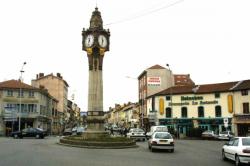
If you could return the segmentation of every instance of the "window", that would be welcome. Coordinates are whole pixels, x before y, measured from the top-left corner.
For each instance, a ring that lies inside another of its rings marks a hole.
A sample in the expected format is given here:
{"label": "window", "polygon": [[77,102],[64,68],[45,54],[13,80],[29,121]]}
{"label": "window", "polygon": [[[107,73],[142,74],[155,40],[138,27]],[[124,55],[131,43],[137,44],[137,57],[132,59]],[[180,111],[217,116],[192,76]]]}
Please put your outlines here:
{"label": "window", "polygon": [[245,114],[249,114],[249,103],[243,103],[243,113]]}
{"label": "window", "polygon": [[240,139],[236,138],[233,143],[232,146],[238,146],[239,140]]}
{"label": "window", "polygon": [[169,100],[167,101],[171,100],[171,96],[166,96],[166,100]]}
{"label": "window", "polygon": [[242,138],[242,145],[245,146],[250,146],[250,138]]}
{"label": "window", "polygon": [[215,117],[221,117],[221,106],[215,106]]}
{"label": "window", "polygon": [[198,109],[198,117],[204,117],[204,107],[203,106],[199,106]]}
{"label": "window", "polygon": [[169,106],[167,109],[166,107],[166,118],[171,118],[172,116],[172,110]]}
{"label": "window", "polygon": [[21,90],[19,90],[18,93],[18,97],[21,97],[19,96],[23,97],[24,96],[24,92]]}
{"label": "window", "polygon": [[248,90],[242,90],[241,92],[242,96],[244,96],[248,95]]}
{"label": "window", "polygon": [[187,116],[187,107],[182,107],[181,110],[181,116],[184,118],[188,117]]}
{"label": "window", "polygon": [[11,90],[7,90],[7,96],[13,96],[13,91]]}
{"label": "window", "polygon": [[34,91],[29,91],[29,97],[34,97]]}
{"label": "window", "polygon": [[218,92],[215,93],[215,98],[220,98],[220,93]]}

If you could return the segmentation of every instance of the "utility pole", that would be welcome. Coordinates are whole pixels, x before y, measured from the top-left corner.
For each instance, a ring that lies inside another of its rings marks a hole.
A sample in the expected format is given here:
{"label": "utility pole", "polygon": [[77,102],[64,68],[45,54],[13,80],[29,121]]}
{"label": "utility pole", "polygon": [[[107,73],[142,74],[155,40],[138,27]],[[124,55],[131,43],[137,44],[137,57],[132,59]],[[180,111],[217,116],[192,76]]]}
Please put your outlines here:
{"label": "utility pole", "polygon": [[24,68],[23,70],[24,66],[25,64],[26,66],[26,62],[24,62],[20,71],[20,87],[19,91],[20,89],[19,94],[19,132],[21,129],[21,102],[22,94],[21,96],[22,90],[21,86],[22,80],[22,75],[24,72]]}

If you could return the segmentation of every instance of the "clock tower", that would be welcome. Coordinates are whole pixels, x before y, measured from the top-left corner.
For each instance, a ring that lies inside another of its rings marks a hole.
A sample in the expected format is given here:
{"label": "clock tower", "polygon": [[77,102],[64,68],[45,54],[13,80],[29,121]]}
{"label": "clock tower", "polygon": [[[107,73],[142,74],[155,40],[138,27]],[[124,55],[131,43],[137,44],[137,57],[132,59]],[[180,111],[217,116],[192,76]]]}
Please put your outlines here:
{"label": "clock tower", "polygon": [[89,72],[88,93],[88,114],[87,119],[88,127],[88,131],[103,131],[104,129],[103,125],[104,123],[103,100],[103,79],[102,75],[104,55],[106,51],[109,51],[109,40],[110,34],[109,30],[103,29],[103,22],[101,17],[101,13],[99,12],[97,6],[92,14],[90,21],[90,25],[88,29],[83,28],[82,35],[82,50],[87,51],[88,63],[89,67],[88,68]]}

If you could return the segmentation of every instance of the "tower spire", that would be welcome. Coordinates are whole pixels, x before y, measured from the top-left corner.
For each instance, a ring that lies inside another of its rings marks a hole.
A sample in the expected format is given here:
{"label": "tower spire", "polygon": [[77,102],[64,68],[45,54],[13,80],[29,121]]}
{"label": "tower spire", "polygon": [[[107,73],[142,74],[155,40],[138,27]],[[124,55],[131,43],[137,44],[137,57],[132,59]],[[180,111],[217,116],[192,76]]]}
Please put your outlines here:
{"label": "tower spire", "polygon": [[90,21],[90,29],[97,29],[102,30],[103,28],[103,23],[102,19],[101,14],[98,10],[98,8],[96,5],[95,9],[96,10],[92,12],[92,15]]}

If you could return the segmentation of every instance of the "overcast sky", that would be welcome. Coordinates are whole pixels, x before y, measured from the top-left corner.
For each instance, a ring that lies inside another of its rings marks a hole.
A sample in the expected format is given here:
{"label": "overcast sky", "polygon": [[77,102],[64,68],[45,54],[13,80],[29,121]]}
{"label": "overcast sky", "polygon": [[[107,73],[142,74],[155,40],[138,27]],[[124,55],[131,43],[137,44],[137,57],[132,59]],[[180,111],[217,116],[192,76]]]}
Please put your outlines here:
{"label": "overcast sky", "polygon": [[81,50],[81,34],[82,28],[88,28],[92,12],[97,4],[106,29],[110,29],[111,34],[110,41],[110,51],[105,54],[103,70],[104,88],[104,110],[108,110],[108,106],[114,107],[115,103],[125,103],[129,101],[136,102],[138,98],[137,78],[143,70],[157,64],[164,66],[168,63],[174,74],[189,74],[196,84],[216,83],[250,79],[249,63],[250,47],[250,0],[244,0],[96,0],[0,0],[0,54],[1,58],[0,71],[0,81],[19,79],[22,63],[26,61],[24,77],[24,82],[30,84],[37,74],[41,72],[47,74],[60,72],[69,85],[69,99],[71,99],[71,93],[75,93],[75,101],[83,111],[87,111],[88,81],[88,63],[86,53]]}

